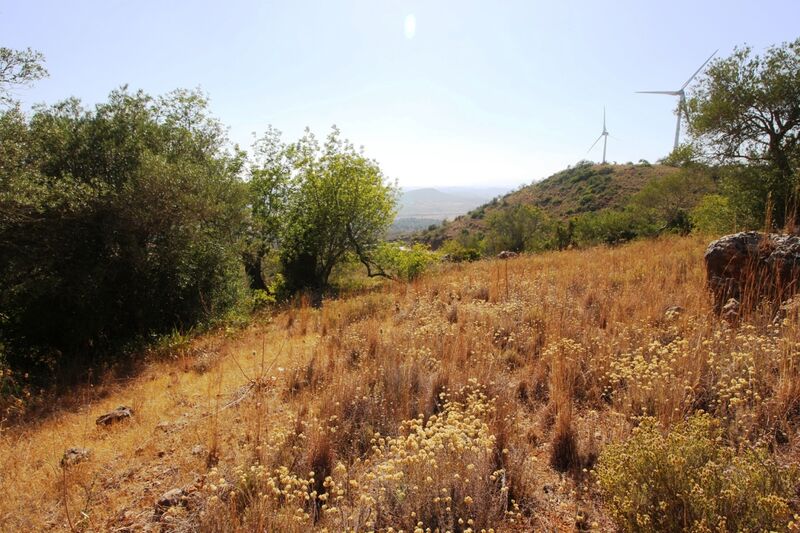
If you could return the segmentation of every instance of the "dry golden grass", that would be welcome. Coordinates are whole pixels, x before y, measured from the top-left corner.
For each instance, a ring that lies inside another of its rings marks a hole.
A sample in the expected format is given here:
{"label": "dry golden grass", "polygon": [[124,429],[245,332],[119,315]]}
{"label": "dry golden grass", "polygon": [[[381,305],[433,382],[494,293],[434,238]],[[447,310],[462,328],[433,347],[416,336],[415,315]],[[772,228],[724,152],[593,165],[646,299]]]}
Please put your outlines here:
{"label": "dry golden grass", "polygon": [[[191,351],[214,354],[208,372],[197,373],[189,356],[154,365],[133,381],[108,387],[102,400],[90,394],[82,407],[38,423],[5,430],[0,441],[0,479],[5,497],[0,502],[0,530],[67,530],[96,531],[151,530],[192,531],[393,531],[502,531],[614,529],[589,471],[607,443],[625,441],[641,415],[655,416],[666,428],[701,409],[720,420],[731,444],[766,443],[780,461],[791,461],[799,442],[796,435],[800,406],[797,315],[791,313],[780,325],[759,316],[735,329],[712,315],[701,258],[706,241],[698,238],[667,238],[621,246],[446,266],[410,284],[389,284],[363,295],[326,303],[320,310],[301,303],[232,336],[210,336],[195,342]],[[122,403],[134,407],[134,420],[106,429],[95,427],[94,417]],[[65,470],[58,465],[65,447],[89,447],[91,459]],[[186,489],[183,504],[156,511],[155,501],[173,487]]]}

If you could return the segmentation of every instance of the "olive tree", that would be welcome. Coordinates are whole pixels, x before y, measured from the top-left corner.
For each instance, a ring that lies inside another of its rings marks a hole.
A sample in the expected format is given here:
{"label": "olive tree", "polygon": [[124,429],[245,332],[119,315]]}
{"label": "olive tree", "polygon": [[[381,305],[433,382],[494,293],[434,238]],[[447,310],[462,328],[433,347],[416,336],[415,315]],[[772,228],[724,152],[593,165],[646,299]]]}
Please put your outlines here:
{"label": "olive tree", "polygon": [[516,204],[494,211],[489,216],[487,221],[488,227],[487,244],[492,252],[507,250],[516,252],[531,251],[539,251],[547,248],[554,244],[554,238],[555,226],[546,213],[538,207],[522,204]]}
{"label": "olive tree", "polygon": [[713,159],[725,164],[740,163],[763,166],[765,179],[770,181],[768,188],[777,208],[776,214],[780,220],[795,210],[797,199],[797,168],[800,158],[798,140],[800,133],[800,38],[792,42],[769,48],[762,55],[754,54],[749,47],[738,48],[728,57],[712,62],[693,90],[687,106],[689,113],[689,131]]}
{"label": "olive tree", "polygon": [[268,286],[265,277],[265,262],[278,263],[267,259],[276,259],[287,208],[293,167],[288,148],[281,138],[280,132],[271,127],[253,144],[248,184],[250,211],[250,222],[245,236],[244,263],[252,289],[267,290]]}
{"label": "olive tree", "polygon": [[176,328],[187,328],[214,318],[238,302],[243,294],[240,242],[246,207],[244,189],[239,176],[243,155],[228,149],[222,126],[209,115],[204,94],[180,90],[159,98],[124,89],[113,91],[107,101],[87,110],[75,98],[35,110],[29,118],[16,107],[0,114],[0,310],[0,356],[13,366],[49,366],[55,369],[81,369],[86,363],[119,353],[121,347]]}
{"label": "olive tree", "polygon": [[286,148],[292,166],[288,183],[288,195],[280,230],[281,254],[285,274],[292,288],[310,288],[318,292],[327,288],[333,269],[350,255],[355,256],[365,267],[369,276],[384,275],[374,259],[375,251],[396,214],[397,188],[395,184],[388,182],[376,162],[368,158],[347,141],[342,139],[338,129],[334,127],[322,146],[308,129],[300,140]]}
{"label": "olive tree", "polygon": [[47,69],[43,66],[44,57],[41,53],[28,48],[24,50],[16,50],[5,47],[0,47],[0,104],[10,104],[13,100],[10,95],[10,91],[13,86],[26,85],[47,76]]}

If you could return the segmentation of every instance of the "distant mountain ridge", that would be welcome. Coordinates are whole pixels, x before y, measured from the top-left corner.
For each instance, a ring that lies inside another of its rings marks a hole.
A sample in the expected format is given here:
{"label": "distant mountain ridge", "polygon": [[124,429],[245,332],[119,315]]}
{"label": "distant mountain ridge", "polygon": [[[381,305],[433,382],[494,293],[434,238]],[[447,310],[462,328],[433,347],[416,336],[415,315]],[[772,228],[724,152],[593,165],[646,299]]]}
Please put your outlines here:
{"label": "distant mountain ridge", "polygon": [[411,189],[403,191],[399,202],[400,206],[397,218],[436,218],[440,220],[461,215],[501,194],[505,193],[508,189],[490,188],[446,187],[448,188],[427,188]]}
{"label": "distant mountain ridge", "polygon": [[398,214],[390,232],[394,235],[419,230],[466,213],[490,200],[507,192],[508,188],[488,187],[449,186],[447,187],[406,189],[402,191],[399,201],[399,207]]}

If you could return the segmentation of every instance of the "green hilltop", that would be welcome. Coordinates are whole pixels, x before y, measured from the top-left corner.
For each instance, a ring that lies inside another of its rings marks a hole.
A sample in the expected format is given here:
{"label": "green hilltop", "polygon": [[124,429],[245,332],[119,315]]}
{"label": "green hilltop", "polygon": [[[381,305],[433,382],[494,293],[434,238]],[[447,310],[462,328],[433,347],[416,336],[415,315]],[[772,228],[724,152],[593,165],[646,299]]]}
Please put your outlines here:
{"label": "green hilltop", "polygon": [[485,204],[455,219],[451,222],[421,233],[420,240],[436,245],[464,233],[479,233],[486,230],[486,220],[490,214],[521,204],[538,207],[555,219],[565,220],[581,214],[608,209],[620,209],[649,182],[680,171],[677,167],[647,163],[637,164],[600,164],[582,163],[559,172],[545,179],[520,188]]}

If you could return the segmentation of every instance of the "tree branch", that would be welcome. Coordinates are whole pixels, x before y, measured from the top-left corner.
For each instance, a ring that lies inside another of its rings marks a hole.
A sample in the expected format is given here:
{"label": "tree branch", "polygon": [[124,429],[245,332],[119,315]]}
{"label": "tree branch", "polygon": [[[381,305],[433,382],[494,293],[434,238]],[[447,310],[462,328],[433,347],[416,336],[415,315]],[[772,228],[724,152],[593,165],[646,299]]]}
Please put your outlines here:
{"label": "tree branch", "polygon": [[[349,239],[360,261],[366,268],[368,277],[382,277],[396,281],[396,278],[383,270],[383,268],[377,265],[373,265],[368,258],[363,252],[354,235],[350,224],[347,224],[347,231]],[[374,272],[372,271],[372,267],[379,269]]]}

